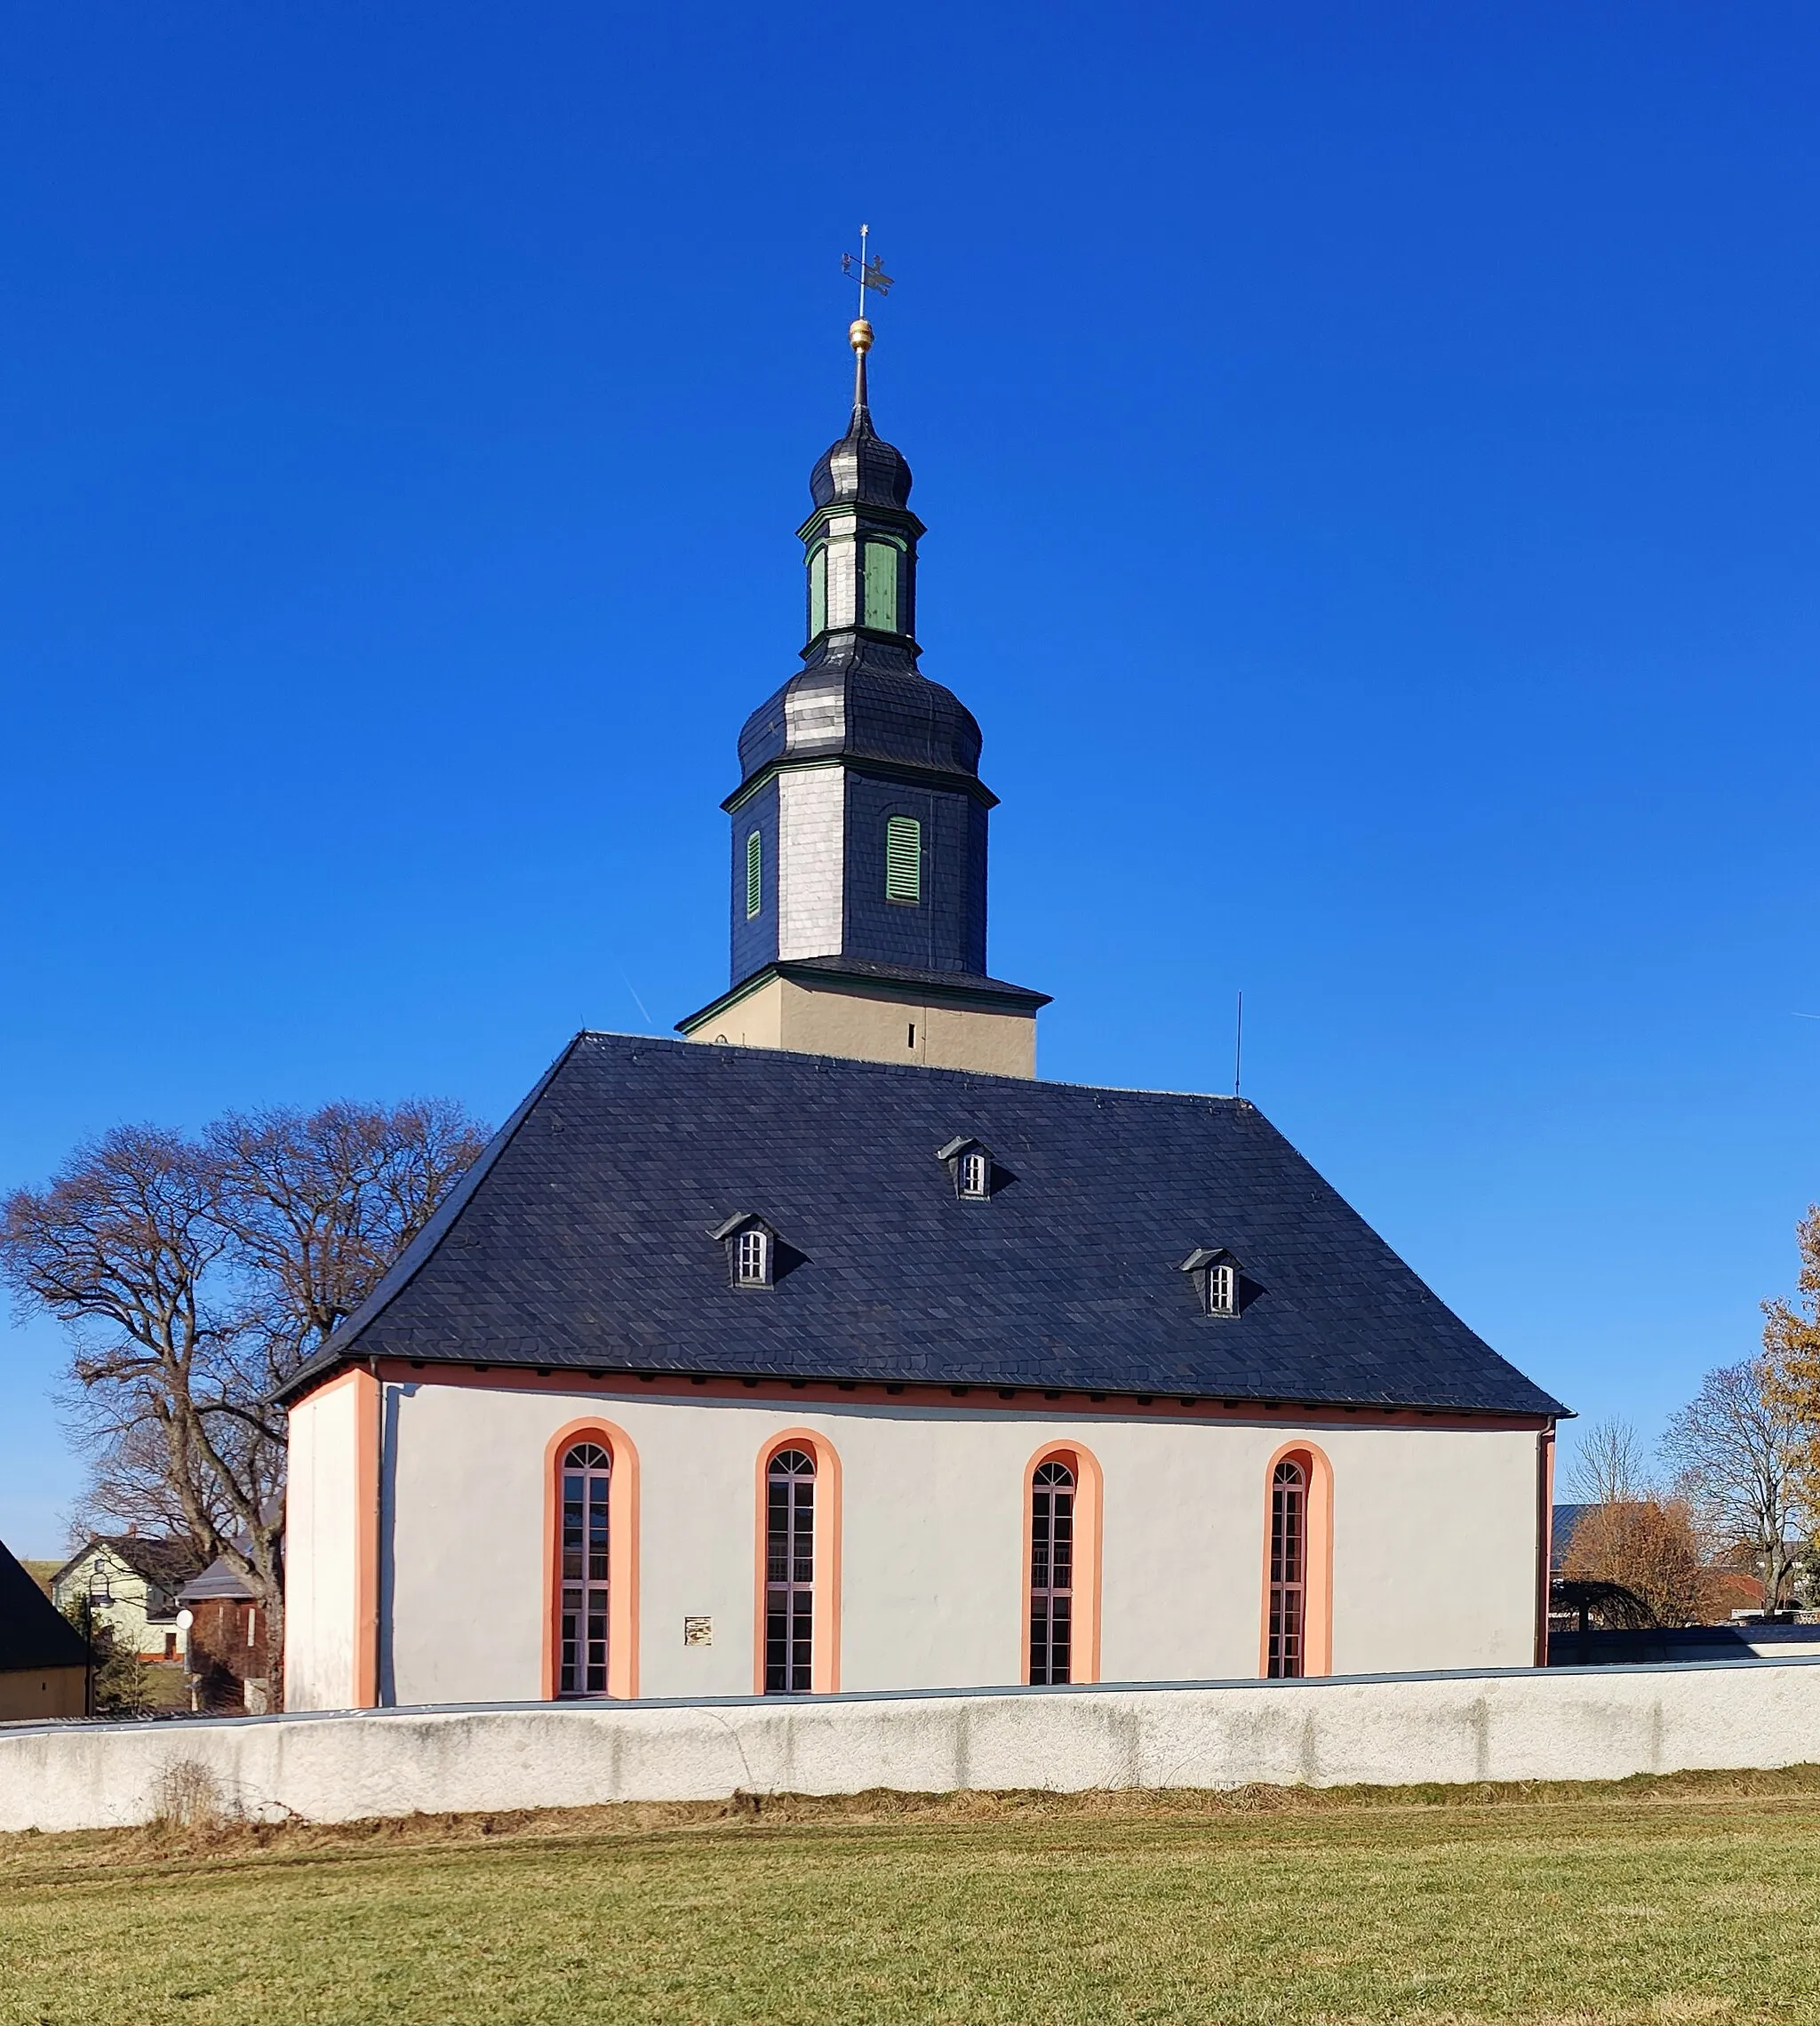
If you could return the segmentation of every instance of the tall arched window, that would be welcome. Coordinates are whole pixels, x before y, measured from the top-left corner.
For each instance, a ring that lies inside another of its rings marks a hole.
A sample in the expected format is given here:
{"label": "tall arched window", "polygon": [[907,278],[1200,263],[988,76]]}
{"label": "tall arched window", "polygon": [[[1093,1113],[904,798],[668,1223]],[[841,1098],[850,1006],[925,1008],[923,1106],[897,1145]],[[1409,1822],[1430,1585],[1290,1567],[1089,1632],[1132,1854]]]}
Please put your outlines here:
{"label": "tall arched window", "polygon": [[561,1591],[559,1621],[558,1695],[564,1696],[605,1695],[608,1692],[611,1457],[600,1444],[580,1440],[567,1449],[561,1464]]}
{"label": "tall arched window", "polygon": [[1299,1678],[1305,1673],[1308,1565],[1308,1472],[1300,1460],[1287,1456],[1276,1464],[1272,1479],[1266,1671],[1268,1678]]}
{"label": "tall arched window", "polygon": [[1054,1460],[1041,1464],[1034,1472],[1032,1502],[1029,1680],[1035,1685],[1068,1683],[1072,1679],[1074,1570],[1074,1472],[1064,1464]]}
{"label": "tall arched window", "polygon": [[806,1450],[788,1447],[774,1452],[768,1464],[766,1486],[765,1693],[810,1693],[812,1687],[814,1627],[816,1460]]}

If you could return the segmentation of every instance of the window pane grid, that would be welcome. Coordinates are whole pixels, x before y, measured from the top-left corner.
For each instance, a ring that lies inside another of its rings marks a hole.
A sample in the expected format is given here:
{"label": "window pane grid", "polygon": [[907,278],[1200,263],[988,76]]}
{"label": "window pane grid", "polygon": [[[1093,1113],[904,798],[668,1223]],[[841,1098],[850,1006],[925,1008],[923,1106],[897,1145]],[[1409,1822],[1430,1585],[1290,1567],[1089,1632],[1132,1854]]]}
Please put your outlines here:
{"label": "window pane grid", "polygon": [[740,1233],[738,1240],[737,1277],[743,1285],[764,1285],[769,1280],[768,1234],[757,1229],[749,1229]]}
{"label": "window pane grid", "polygon": [[566,1696],[606,1695],[608,1685],[610,1531],[610,1457],[599,1444],[579,1443],[563,1456],[561,1479],[561,1592],[558,1633],[558,1694]]}
{"label": "window pane grid", "polygon": [[799,1449],[785,1449],[771,1457],[767,1474],[765,1693],[810,1693],[812,1685],[815,1464],[812,1457]]}
{"label": "window pane grid", "polygon": [[1306,1572],[1306,1479],[1302,1465],[1287,1459],[1276,1466],[1272,1487],[1270,1582],[1267,1635],[1267,1676],[1281,1679],[1300,1678],[1304,1672]]}
{"label": "window pane grid", "polygon": [[1058,1462],[1039,1465],[1033,1482],[1030,1606],[1030,1681],[1034,1685],[1063,1684],[1071,1681],[1073,1536],[1074,1480],[1072,1471]]}

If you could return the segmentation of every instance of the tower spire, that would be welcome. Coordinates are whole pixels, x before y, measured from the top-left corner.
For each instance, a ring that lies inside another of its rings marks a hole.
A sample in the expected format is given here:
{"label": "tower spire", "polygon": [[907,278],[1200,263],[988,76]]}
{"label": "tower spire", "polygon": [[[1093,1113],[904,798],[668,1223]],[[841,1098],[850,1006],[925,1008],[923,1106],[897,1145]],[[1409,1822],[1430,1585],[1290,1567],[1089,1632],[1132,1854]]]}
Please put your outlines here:
{"label": "tower spire", "polygon": [[849,340],[856,356],[854,399],[854,414],[856,422],[869,419],[866,368],[867,355],[874,341],[873,326],[862,315],[850,325]]}
{"label": "tower spire", "polygon": [[881,256],[867,254],[870,225],[862,222],[860,228],[860,254],[842,254],[842,272],[858,283],[858,314],[850,327],[849,340],[856,356],[854,408],[855,424],[869,419],[867,407],[866,357],[874,340],[874,330],[866,316],[866,291],[871,289],[882,296],[889,292],[894,279],[883,272]]}
{"label": "tower spire", "polygon": [[853,419],[810,470],[811,512],[798,531],[804,546],[807,634],[800,670],[749,716],[739,737],[740,784],[722,805],[733,818],[730,990],[679,1024],[690,1038],[1027,1077],[1034,1073],[1034,1017],[1048,997],[986,973],[986,818],[996,799],[978,778],[979,726],[956,696],[921,673],[915,627],[917,545],[925,529],[909,505],[913,477],[903,453],[876,433],[867,410],[867,356],[874,341],[866,291],[884,294],[892,285],[861,226],[860,253],[843,255],[843,272],[858,282],[858,311],[848,332],[855,360]]}

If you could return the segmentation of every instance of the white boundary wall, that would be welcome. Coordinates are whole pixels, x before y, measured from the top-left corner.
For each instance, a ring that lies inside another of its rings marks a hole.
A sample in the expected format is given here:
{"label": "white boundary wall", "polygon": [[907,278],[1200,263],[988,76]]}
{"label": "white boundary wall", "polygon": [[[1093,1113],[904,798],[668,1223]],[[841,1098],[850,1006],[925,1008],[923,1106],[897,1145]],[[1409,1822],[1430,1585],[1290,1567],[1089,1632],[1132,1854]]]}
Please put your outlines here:
{"label": "white boundary wall", "polygon": [[865,1791],[1054,1790],[1607,1779],[1693,1768],[1760,1768],[1820,1760],[1820,1658],[1617,1668],[1533,1670],[1292,1682],[848,1695],[815,1699],[426,1708],[143,1725],[64,1725],[0,1728],[0,1830],[68,1830],[133,1824],[151,1818],[165,1769],[185,1760],[208,1767],[231,1800],[254,1815],[337,1821],[423,1812],[506,1810],[615,1802],[724,1799],[738,1791],[835,1794]]}

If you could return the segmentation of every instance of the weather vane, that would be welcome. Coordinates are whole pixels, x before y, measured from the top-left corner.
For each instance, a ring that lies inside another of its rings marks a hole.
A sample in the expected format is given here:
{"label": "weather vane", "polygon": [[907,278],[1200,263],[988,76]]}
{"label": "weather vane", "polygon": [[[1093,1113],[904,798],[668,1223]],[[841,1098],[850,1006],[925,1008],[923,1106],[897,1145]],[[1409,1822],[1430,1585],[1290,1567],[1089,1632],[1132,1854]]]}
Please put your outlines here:
{"label": "weather vane", "polygon": [[858,283],[858,316],[863,321],[866,316],[866,292],[869,288],[884,296],[893,284],[893,278],[882,272],[882,257],[874,255],[868,260],[866,251],[869,226],[862,223],[860,229],[861,248],[860,254],[842,253],[842,273],[850,278],[857,276]]}

